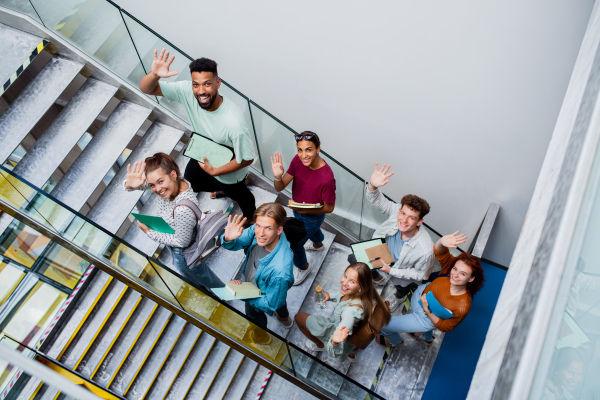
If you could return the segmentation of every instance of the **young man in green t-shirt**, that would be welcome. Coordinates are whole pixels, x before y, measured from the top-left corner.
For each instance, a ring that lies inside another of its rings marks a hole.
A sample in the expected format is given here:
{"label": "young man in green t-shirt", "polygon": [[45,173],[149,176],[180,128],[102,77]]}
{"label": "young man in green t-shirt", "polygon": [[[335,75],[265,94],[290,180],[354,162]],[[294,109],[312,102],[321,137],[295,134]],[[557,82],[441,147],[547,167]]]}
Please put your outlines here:
{"label": "young man in green t-shirt", "polygon": [[190,182],[195,192],[207,191],[215,193],[216,197],[221,192],[237,202],[247,220],[251,221],[256,208],[254,196],[244,183],[248,168],[256,157],[249,130],[241,110],[229,99],[218,92],[221,82],[217,72],[217,63],[207,58],[200,58],[189,64],[192,81],[166,82],[159,83],[160,79],[175,76],[178,72],[168,70],[174,60],[174,56],[169,59],[169,53],[163,49],[159,56],[155,49],[151,72],[141,79],[139,87],[146,95],[163,96],[169,100],[179,102],[184,106],[194,131],[210,138],[215,142],[234,148],[235,158],[221,167],[214,167],[204,157],[204,163],[192,161],[188,163],[183,176]]}

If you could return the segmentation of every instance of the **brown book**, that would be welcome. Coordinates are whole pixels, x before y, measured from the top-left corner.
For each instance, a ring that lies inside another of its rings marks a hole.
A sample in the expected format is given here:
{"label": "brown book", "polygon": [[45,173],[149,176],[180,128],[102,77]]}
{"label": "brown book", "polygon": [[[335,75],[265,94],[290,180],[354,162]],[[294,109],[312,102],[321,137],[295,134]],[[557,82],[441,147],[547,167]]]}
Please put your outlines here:
{"label": "brown book", "polygon": [[383,243],[372,247],[365,249],[366,254],[369,259],[371,264],[371,268],[377,268],[383,266],[381,260],[385,261],[388,265],[392,265],[394,262],[393,256],[390,254],[389,249],[387,243]]}

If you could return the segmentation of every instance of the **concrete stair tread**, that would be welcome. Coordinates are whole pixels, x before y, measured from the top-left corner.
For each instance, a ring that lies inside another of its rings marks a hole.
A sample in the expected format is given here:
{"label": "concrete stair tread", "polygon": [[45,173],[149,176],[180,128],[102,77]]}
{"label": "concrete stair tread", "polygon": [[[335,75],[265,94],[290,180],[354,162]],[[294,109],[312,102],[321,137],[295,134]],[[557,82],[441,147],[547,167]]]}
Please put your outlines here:
{"label": "concrete stair tread", "polygon": [[30,376],[24,384],[22,390],[18,394],[16,398],[18,400],[30,400],[35,395],[37,390],[41,387],[42,383],[40,379]]}
{"label": "concrete stair tread", "polygon": [[184,319],[174,315],[156,343],[147,359],[144,362],[138,374],[132,378],[133,382],[130,387],[126,392],[127,399],[140,399],[144,398],[150,388],[153,384],[156,378],[177,342],[187,323]]}
{"label": "concrete stair tread", "polygon": [[221,342],[217,341],[212,348],[206,359],[206,360],[200,371],[187,396],[192,399],[204,398],[209,390],[216,377],[220,372],[222,366],[230,350],[228,346]]}
{"label": "concrete stair tread", "polygon": [[54,339],[46,352],[48,356],[54,359],[58,359],[66,349],[74,337],[79,328],[83,324],[112,279],[112,277],[100,270],[97,270],[91,281],[78,301],[73,305],[73,309],[68,316],[64,314],[63,318],[68,318],[67,322],[62,328]]}
{"label": "concrete stair tread", "polygon": [[245,357],[240,353],[231,348],[219,372],[213,381],[208,392],[204,398],[207,400],[219,400],[223,399],[231,384],[237,377],[237,373]]}
{"label": "concrete stair tread", "polygon": [[110,389],[121,395],[126,392],[139,372],[143,364],[154,348],[173,315],[170,311],[162,307],[158,308],[144,329],[125,361],[119,368],[115,375],[113,380],[110,385]]}
{"label": "concrete stair tread", "polygon": [[117,87],[105,83],[94,79],[88,79],[73,97],[42,135],[27,152],[13,171],[40,188],[66,157],[117,91]]}
{"label": "concrete stair tread", "polygon": [[133,103],[122,101],[110,115],[106,121],[78,157],[52,191],[52,195],[72,208],[78,211],[83,206],[136,133],[150,114],[151,110]]}
{"label": "concrete stair tread", "polygon": [[83,64],[56,56],[54,56],[42,70],[22,92],[19,96],[0,117],[0,141],[3,145],[0,149],[0,164],[5,161],[33,127],[82,69]]}
{"label": "concrete stair tread", "polygon": [[257,369],[258,364],[254,361],[247,357],[244,357],[235,375],[235,377],[231,382],[223,399],[226,400],[241,400],[244,394],[248,389],[250,383]]}
{"label": "concrete stair tread", "polygon": [[[282,398],[282,394],[285,394],[285,400],[308,400],[317,399],[317,398],[306,392],[285,379],[273,374],[264,390],[260,400],[279,400]],[[258,391],[254,391],[256,392],[248,393],[254,397],[244,397],[244,400],[254,398],[256,398]]]}
{"label": "concrete stair tread", "polygon": [[148,399],[162,399],[166,396],[182,369],[187,359],[191,355],[195,345],[201,335],[201,329],[188,323],[185,327],[174,348],[171,352],[163,367],[147,395]]}
{"label": "concrete stair tread", "polygon": [[75,369],[100,331],[102,329],[128,288],[124,283],[113,279],[109,286],[104,292],[97,305],[81,328],[80,328],[71,344],[63,355],[60,360],[67,368]]}
{"label": "concrete stair tread", "polygon": [[108,353],[136,310],[142,299],[141,295],[133,290],[127,290],[116,308],[90,348],[77,368],[77,371],[87,377],[91,377],[100,365]]}
{"label": "concrete stair tread", "polygon": [[28,58],[30,54],[42,40],[41,38],[7,26],[0,24],[0,36],[3,40],[0,40],[0,53],[3,57],[3,61],[0,65],[0,85],[4,85],[7,81]]}
{"label": "concrete stair tread", "polygon": [[167,400],[177,400],[186,398],[188,393],[193,385],[213,347],[217,342],[214,337],[211,336],[206,333],[202,333],[184,364],[174,383],[171,387],[166,397]]}
{"label": "concrete stair tread", "polygon": [[112,381],[117,370],[122,365],[153,315],[159,308],[157,304],[148,298],[143,297],[134,313],[100,365],[92,376],[92,379],[100,385],[105,387],[109,385]]}

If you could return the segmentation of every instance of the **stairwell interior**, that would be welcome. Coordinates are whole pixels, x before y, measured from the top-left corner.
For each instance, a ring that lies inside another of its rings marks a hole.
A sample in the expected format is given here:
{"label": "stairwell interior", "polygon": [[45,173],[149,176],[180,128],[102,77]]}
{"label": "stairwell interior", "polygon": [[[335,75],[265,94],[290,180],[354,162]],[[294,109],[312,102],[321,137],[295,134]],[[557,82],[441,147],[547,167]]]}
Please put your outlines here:
{"label": "stairwell interior", "polygon": [[[189,160],[181,154],[191,133],[184,112],[177,104],[141,94],[135,87],[151,63],[153,49],[173,46],[127,14],[103,0],[36,1],[26,2],[1,0],[0,5],[0,83],[4,84],[0,101],[0,202],[5,213],[0,214],[0,290],[0,325],[5,339],[22,349],[31,348],[32,356],[55,361],[58,368],[73,371],[79,379],[105,389],[114,398],[141,399],[254,399],[260,391],[262,398],[314,398],[420,398],[444,336],[437,331],[433,346],[408,338],[402,349],[404,363],[387,365],[390,350],[374,343],[358,354],[356,362],[334,360],[325,353],[312,354],[304,348],[304,337],[295,325],[287,330],[270,316],[267,328],[278,338],[269,346],[258,346],[248,339],[249,322],[243,317],[243,302],[221,304],[175,273],[169,254],[132,224],[131,210],[154,215],[157,205],[150,193],[126,192],[121,187],[128,163],[162,151],[175,157],[182,171]],[[288,291],[288,307],[292,316],[299,311],[328,314],[316,307],[313,296],[316,285],[335,288],[346,265],[350,242],[368,238],[383,219],[364,199],[364,181],[330,157],[324,155],[337,177],[339,205],[324,226],[326,251],[308,254],[313,270],[304,283]],[[272,176],[264,161],[277,150],[289,161],[295,151],[293,131],[226,83],[220,92],[233,100],[245,111],[259,158],[251,168],[250,184],[258,204],[275,201],[286,205],[289,193],[277,194],[272,187]],[[39,399],[68,398],[56,388],[44,382],[6,369],[0,384],[14,383],[6,398]],[[218,250],[206,261],[223,281],[237,278],[244,253]],[[211,200],[205,192],[197,196],[202,209],[231,209],[229,199]],[[274,364],[289,371],[307,385],[302,389],[283,376],[268,373]],[[186,79],[187,58],[180,52],[174,69],[182,72],[177,79]],[[232,346],[210,334],[211,327],[225,334]],[[384,289],[383,296],[390,294],[392,287]],[[429,230],[435,241],[440,236]],[[240,212],[236,204],[231,213]]]}

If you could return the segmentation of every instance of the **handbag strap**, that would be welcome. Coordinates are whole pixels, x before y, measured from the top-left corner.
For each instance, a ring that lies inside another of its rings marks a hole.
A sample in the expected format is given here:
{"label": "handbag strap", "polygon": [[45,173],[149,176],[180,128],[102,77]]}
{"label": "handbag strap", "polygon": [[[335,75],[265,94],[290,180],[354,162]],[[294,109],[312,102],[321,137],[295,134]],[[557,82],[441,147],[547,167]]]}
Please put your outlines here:
{"label": "handbag strap", "polygon": [[175,218],[175,209],[180,206],[184,206],[190,208],[193,212],[197,218],[198,222],[200,222],[202,218],[202,212],[196,204],[192,201],[188,199],[182,199],[177,202],[177,203],[173,209],[173,218]]}

